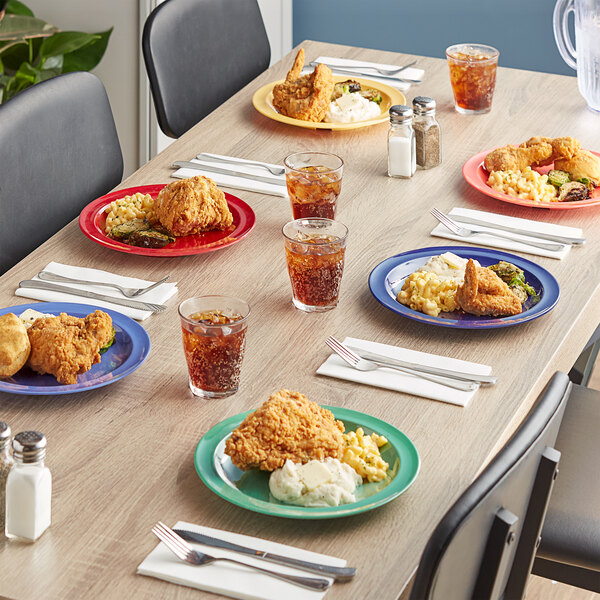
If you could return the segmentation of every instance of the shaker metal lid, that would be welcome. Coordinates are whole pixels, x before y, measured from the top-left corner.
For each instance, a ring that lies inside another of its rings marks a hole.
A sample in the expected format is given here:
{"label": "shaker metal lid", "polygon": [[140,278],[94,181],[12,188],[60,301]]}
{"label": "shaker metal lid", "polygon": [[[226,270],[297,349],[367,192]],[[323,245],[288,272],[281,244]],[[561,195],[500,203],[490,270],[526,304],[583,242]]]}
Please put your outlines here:
{"label": "shaker metal lid", "polygon": [[1,444],[9,439],[11,435],[11,430],[9,425],[8,424],[4,422],[0,422],[0,444]]}
{"label": "shaker metal lid", "polygon": [[47,443],[46,438],[42,433],[35,431],[25,431],[17,434],[14,438],[12,443],[14,454],[20,458],[22,457],[24,462],[42,459],[45,456]]}
{"label": "shaker metal lid", "polygon": [[421,114],[429,112],[436,109],[436,103],[434,99],[430,97],[422,96],[417,96],[412,100],[413,107],[416,114]]}
{"label": "shaker metal lid", "polygon": [[401,121],[409,119],[412,119],[413,111],[411,107],[406,105],[394,105],[389,108],[390,120],[393,122]]}

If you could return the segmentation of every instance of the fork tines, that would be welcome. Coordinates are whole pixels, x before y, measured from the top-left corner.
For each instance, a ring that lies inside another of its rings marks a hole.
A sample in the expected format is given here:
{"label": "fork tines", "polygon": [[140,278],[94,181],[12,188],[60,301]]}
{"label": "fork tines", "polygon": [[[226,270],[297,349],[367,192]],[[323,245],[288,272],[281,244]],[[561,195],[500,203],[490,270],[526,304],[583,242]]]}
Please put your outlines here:
{"label": "fork tines", "polygon": [[360,357],[353,352],[334,337],[330,335],[325,341],[328,346],[337,354],[345,360],[350,363],[357,364],[360,359]]}
{"label": "fork tines", "polygon": [[159,521],[152,529],[152,532],[177,556],[184,561],[188,554],[193,551],[191,546],[171,529],[163,523]]}
{"label": "fork tines", "polygon": [[445,226],[452,231],[457,232],[458,227],[456,223],[449,217],[437,209],[433,207],[430,212],[433,216]]}

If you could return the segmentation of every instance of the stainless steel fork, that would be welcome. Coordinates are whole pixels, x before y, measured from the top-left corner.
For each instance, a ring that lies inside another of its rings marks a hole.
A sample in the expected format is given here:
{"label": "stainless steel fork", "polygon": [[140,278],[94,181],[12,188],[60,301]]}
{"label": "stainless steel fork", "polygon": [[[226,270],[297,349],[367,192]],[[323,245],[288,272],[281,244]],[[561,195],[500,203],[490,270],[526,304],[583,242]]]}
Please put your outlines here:
{"label": "stainless steel fork", "polygon": [[326,590],[330,587],[332,582],[328,579],[309,577],[290,575],[277,572],[230,558],[216,557],[195,550],[184,540],[171,529],[160,521],[152,528],[152,532],[180,559],[194,565],[203,565],[222,560],[242,565],[261,572],[278,579],[309,589],[322,591]]}
{"label": "stainless steel fork", "polygon": [[428,374],[384,362],[374,361],[361,358],[346,346],[332,336],[326,339],[326,344],[347,363],[354,368],[360,371],[373,371],[383,367],[389,368],[449,387],[463,391],[473,391],[478,389],[478,383],[451,379],[446,377]]}
{"label": "stainless steel fork", "polygon": [[223,157],[209,153],[201,153],[196,156],[197,159],[210,161],[232,165],[249,165],[261,167],[267,170],[275,176],[279,176],[285,173],[285,167],[274,167],[264,163],[245,159],[229,160]]}
{"label": "stainless steel fork", "polygon": [[[323,63],[332,68],[341,68],[350,70],[354,69],[357,70],[367,68],[375,71],[385,76],[391,77],[412,66],[418,61],[414,60],[406,65],[392,69],[386,69],[380,68],[368,63],[360,64],[343,65],[331,63]],[[319,62],[314,61],[310,63],[313,67]]]}
{"label": "stainless steel fork", "polygon": [[[449,216],[434,208],[430,212],[434,217],[448,229],[460,237],[471,237],[477,233],[481,233],[504,239],[515,241],[531,246],[543,249],[556,251],[564,248],[564,245],[541,242],[536,241],[532,239],[524,239],[520,236],[503,233],[496,231],[490,231],[480,228],[468,228],[460,225],[454,221]],[[495,227],[491,223],[490,228]],[[522,235],[527,237],[527,233]]]}
{"label": "stainless steel fork", "polygon": [[163,279],[144,288],[127,288],[114,283],[109,283],[94,281],[90,281],[67,277],[44,270],[38,273],[38,278],[45,281],[62,282],[66,282],[93,285],[118,289],[124,296],[131,298],[141,295],[157,287],[169,279],[169,276],[164,277]]}

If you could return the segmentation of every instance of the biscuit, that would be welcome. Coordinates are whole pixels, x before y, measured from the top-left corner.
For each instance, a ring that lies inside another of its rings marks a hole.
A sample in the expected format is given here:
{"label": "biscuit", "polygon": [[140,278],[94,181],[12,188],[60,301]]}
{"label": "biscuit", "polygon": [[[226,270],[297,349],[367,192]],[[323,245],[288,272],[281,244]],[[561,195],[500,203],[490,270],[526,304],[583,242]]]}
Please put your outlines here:
{"label": "biscuit", "polygon": [[5,378],[10,377],[20,370],[25,365],[30,353],[31,347],[26,328],[22,321],[14,313],[8,313],[0,317],[0,378]]}

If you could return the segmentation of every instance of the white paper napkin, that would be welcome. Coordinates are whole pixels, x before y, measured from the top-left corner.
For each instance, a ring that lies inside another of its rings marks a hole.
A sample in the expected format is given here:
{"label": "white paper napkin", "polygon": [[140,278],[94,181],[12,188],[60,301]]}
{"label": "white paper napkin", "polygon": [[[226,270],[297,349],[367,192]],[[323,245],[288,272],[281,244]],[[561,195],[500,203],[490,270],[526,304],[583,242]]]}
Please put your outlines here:
{"label": "white paper napkin", "polygon": [[[424,397],[465,407],[469,402],[479,387],[472,391],[463,391],[452,388],[391,369],[381,368],[371,371],[359,371],[351,367],[336,354],[332,354],[317,370],[317,374],[333,377]],[[477,375],[489,375],[493,369],[489,366],[403,348],[369,341],[346,337],[343,343],[354,348],[396,359],[451,370],[458,370]]]}
{"label": "white paper napkin", "polygon": [[[25,288],[18,288],[14,295],[42,301],[53,302],[69,302],[92,305],[116,311],[136,320],[141,321],[152,315],[152,311],[140,310],[106,302],[60,292],[39,289]],[[101,270],[79,267],[52,262],[43,269],[50,272],[72,278],[110,283],[115,283],[124,287],[131,287],[138,288],[148,286],[155,282],[129,277],[121,276]],[[163,304],[170,298],[177,293],[176,283],[164,283],[148,292],[130,299],[145,302]],[[71,283],[51,282],[56,285],[71,287],[99,293],[105,295],[123,299],[128,299],[117,290],[106,287]],[[33,279],[41,281],[36,275]]]}
{"label": "white paper napkin", "polygon": [[[348,67],[360,67],[360,73],[357,69],[356,77],[369,79],[395,88],[401,90],[408,90],[412,84],[401,81],[403,79],[413,79],[422,80],[424,74],[424,70],[410,67],[401,71],[392,78],[386,77],[379,77],[377,72],[373,68],[388,69],[390,70],[398,68],[403,65],[384,64],[340,58],[320,56],[313,62],[320,62],[328,64],[332,70],[333,74],[338,75],[352,77],[346,73],[338,73],[335,68],[329,65],[336,65],[341,68]],[[372,65],[372,69],[363,65]]]}
{"label": "white paper napkin", "polygon": [[[309,590],[258,572],[253,569],[221,561],[199,567],[181,561],[161,542],[144,560],[137,569],[138,574],[151,576],[171,582],[235,598],[247,600],[321,600],[326,592]],[[179,521],[175,526],[176,529],[182,529],[205,534],[231,542],[265,551],[300,559],[329,565],[342,567],[347,564],[344,560],[261,539]],[[278,565],[226,550],[193,543],[193,547],[217,557],[231,557],[257,566],[284,573],[312,577],[321,577],[307,572]]]}
{"label": "white paper napkin", "polygon": [[[209,171],[198,170],[186,168],[181,168],[174,172],[170,177],[181,179],[193,177],[197,175],[202,175],[208,177],[220,186],[282,197],[287,197],[287,190],[285,183],[285,175],[275,176],[259,166],[248,165],[239,163],[235,157],[230,157],[219,155],[215,155],[237,163],[236,165],[218,164],[213,161],[203,160],[200,158],[193,158],[190,162],[227,169],[244,173],[251,175],[257,175],[267,177],[272,177],[281,181],[284,185],[272,184],[230,175],[226,175]],[[277,167],[282,166],[269,163],[263,163],[273,167]]]}
{"label": "white paper napkin", "polygon": [[[583,235],[581,229],[526,219],[511,217],[493,213],[463,208],[454,208],[447,214],[459,221],[461,215],[490,223],[491,227],[496,224],[522,229],[524,233],[532,234],[539,233],[550,234],[571,237],[579,237]],[[484,234],[476,234],[468,238],[462,237],[453,233],[440,223],[431,232],[432,236],[445,238],[469,243],[522,252],[557,259],[563,259],[572,247],[563,244],[561,249],[555,251],[536,248],[521,242],[513,241]],[[464,227],[481,227],[478,225],[470,225],[465,222]],[[539,239],[540,242],[555,243],[548,240]]]}

